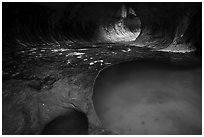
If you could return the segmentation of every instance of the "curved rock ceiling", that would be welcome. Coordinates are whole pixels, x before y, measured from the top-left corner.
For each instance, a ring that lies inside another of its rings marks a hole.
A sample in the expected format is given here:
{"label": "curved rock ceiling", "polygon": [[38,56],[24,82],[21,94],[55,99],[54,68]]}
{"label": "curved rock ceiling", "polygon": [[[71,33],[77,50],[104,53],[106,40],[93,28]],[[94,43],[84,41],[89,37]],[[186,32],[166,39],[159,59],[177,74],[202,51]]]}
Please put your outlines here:
{"label": "curved rock ceiling", "polygon": [[[64,3],[59,4],[45,3],[33,3],[28,4],[24,3],[25,4],[9,4],[9,8],[5,3],[4,10],[7,15],[3,17],[5,22],[3,27],[6,32],[10,31],[10,35],[15,35],[15,42],[21,41],[21,43],[28,44],[50,44],[60,42],[64,43],[77,42],[105,43],[124,42],[131,42],[131,46],[147,47],[151,49],[165,49],[161,51],[176,51],[187,52],[194,51],[198,41],[202,39],[191,34],[201,34],[201,30],[197,26],[201,25],[201,9],[198,3],[177,3],[172,3],[167,6],[165,4],[147,3],[103,3],[99,4],[93,3],[89,4],[85,3]],[[8,9],[12,6],[12,10]],[[12,26],[16,26],[11,30]],[[15,18],[9,18],[13,16]]]}

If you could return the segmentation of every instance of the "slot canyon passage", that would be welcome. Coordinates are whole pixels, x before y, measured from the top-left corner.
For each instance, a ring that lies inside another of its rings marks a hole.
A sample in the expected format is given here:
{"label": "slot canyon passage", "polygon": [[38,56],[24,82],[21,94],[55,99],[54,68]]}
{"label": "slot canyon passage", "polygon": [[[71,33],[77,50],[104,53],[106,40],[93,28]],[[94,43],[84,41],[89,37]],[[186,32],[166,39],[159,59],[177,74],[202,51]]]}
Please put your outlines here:
{"label": "slot canyon passage", "polygon": [[197,2],[179,3],[122,2],[96,3],[61,3],[46,3],[38,2],[26,3],[2,2],[2,9],[2,131],[3,135],[26,135],[59,134],[69,135],[74,134],[105,135],[122,134],[149,135],[161,134],[165,135],[174,134],[202,134],[202,10],[202,3]]}

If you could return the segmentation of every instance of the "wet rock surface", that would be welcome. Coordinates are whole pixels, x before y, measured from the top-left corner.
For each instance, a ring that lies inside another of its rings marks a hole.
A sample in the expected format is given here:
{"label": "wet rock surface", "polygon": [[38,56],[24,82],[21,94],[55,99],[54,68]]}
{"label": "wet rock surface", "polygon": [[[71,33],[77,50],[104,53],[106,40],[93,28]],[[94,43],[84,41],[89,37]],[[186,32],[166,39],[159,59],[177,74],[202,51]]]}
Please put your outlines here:
{"label": "wet rock surface", "polygon": [[[51,48],[41,47],[43,48],[38,47],[25,50],[17,51],[14,58],[22,58],[15,61],[23,61],[16,64],[13,60],[6,60],[3,64],[3,119],[5,120],[3,128],[3,134],[38,134],[44,125],[49,121],[61,113],[65,112],[67,108],[73,107],[73,104],[85,113],[86,113],[89,120],[90,134],[112,134],[112,132],[101,129],[99,120],[95,113],[92,102],[92,96],[94,81],[101,70],[113,64],[116,64],[120,62],[134,60],[139,60],[145,58],[149,58],[157,60],[162,60],[171,61],[180,64],[188,65],[199,64],[197,58],[193,56],[195,53],[187,53],[183,54],[179,53],[171,53],[155,52],[135,47],[106,45],[108,46],[106,48],[103,44],[103,47],[99,47],[80,49],[71,48],[67,49],[58,46]],[[14,68],[8,66],[15,66],[15,70]],[[13,121],[11,125],[9,121]]]}

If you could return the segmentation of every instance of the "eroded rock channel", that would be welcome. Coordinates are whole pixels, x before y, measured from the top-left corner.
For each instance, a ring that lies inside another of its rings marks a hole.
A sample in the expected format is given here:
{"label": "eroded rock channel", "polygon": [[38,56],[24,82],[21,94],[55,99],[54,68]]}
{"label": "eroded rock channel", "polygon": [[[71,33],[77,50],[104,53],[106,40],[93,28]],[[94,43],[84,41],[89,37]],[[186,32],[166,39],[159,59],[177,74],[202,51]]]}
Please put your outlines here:
{"label": "eroded rock channel", "polygon": [[[22,3],[4,2],[2,8],[3,15],[2,20],[2,99],[2,133],[6,135],[18,135],[63,134],[157,134],[201,134],[201,99],[202,35],[202,3],[39,3]],[[67,129],[57,132],[49,132],[52,128],[57,129],[61,125],[67,125]],[[73,123],[71,127],[68,123]]]}

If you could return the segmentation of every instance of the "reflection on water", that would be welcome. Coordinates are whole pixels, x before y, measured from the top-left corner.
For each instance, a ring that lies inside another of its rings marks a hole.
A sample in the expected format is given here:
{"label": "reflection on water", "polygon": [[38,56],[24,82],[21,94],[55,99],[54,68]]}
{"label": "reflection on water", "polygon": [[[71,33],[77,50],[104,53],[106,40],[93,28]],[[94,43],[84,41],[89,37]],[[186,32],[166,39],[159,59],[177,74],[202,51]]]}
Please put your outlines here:
{"label": "reflection on water", "polygon": [[183,69],[179,67],[175,67],[165,64],[164,65],[155,63],[123,63],[104,70],[99,76],[95,84],[93,98],[95,110],[105,127],[115,130],[120,134],[201,134],[202,122],[202,111],[201,68],[193,69]]}

